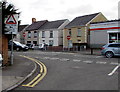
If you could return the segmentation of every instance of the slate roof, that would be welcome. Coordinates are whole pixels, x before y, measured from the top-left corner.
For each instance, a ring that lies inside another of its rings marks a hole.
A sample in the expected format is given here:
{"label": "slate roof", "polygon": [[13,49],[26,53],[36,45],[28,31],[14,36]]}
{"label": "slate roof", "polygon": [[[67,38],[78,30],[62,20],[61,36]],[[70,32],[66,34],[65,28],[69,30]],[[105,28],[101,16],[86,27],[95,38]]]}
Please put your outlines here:
{"label": "slate roof", "polygon": [[21,32],[24,28],[28,26],[29,25],[20,25],[18,29],[18,32]]}
{"label": "slate roof", "polygon": [[27,31],[37,30],[47,22],[48,22],[48,20],[44,20],[42,21],[38,21],[33,23],[29,26],[26,28],[26,32]]}
{"label": "slate roof", "polygon": [[38,29],[41,29],[39,30],[52,29],[56,29],[60,27],[67,19],[62,20],[50,21],[46,23]]}
{"label": "slate roof", "polygon": [[84,26],[85,25],[95,17],[100,13],[96,13],[94,14],[86,15],[77,17],[71,21],[68,25],[65,26],[65,28],[69,28],[79,26]]}

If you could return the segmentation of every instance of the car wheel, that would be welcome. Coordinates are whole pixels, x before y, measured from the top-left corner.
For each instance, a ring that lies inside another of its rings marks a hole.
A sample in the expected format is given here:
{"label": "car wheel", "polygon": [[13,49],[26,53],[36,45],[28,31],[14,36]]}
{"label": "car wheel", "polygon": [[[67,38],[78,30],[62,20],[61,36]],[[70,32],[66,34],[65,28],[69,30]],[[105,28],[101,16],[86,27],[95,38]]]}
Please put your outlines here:
{"label": "car wheel", "polygon": [[18,47],[17,46],[16,51],[20,51],[20,48]]}
{"label": "car wheel", "polygon": [[106,52],[105,56],[108,58],[112,58],[114,56],[113,52],[109,51],[110,52]]}

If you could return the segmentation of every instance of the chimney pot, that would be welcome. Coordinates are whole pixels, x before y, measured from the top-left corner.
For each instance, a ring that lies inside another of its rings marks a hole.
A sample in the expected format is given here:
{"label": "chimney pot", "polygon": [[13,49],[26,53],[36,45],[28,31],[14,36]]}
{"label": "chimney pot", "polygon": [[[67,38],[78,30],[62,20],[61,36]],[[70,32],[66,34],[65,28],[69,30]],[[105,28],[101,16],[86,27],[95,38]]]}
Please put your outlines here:
{"label": "chimney pot", "polygon": [[36,22],[36,18],[32,18],[32,23]]}

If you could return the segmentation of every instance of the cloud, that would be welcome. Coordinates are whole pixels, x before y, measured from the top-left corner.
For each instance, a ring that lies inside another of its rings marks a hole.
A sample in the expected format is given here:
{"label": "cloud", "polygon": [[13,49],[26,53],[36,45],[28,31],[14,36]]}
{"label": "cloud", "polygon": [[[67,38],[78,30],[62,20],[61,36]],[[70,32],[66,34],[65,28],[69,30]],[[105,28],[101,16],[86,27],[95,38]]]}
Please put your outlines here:
{"label": "cloud", "polygon": [[84,15],[98,12],[102,12],[107,18],[112,19],[116,19],[117,17],[118,9],[117,11],[118,5],[119,0],[23,0],[25,1],[19,0],[7,0],[10,2],[14,4],[19,10],[20,11],[22,11],[20,18],[22,21],[22,23],[31,23],[31,18],[34,17],[38,19],[36,20],[45,20],[43,19],[53,20],[65,18],[70,19],[70,20],[76,17]]}

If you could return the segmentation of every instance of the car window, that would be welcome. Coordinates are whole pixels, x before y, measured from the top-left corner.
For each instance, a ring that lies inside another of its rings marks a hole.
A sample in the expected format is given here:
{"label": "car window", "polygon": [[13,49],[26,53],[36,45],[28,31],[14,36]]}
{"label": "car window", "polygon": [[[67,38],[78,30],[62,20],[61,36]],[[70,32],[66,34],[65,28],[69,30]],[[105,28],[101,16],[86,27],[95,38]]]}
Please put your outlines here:
{"label": "car window", "polygon": [[107,47],[120,47],[120,44],[111,44]]}

